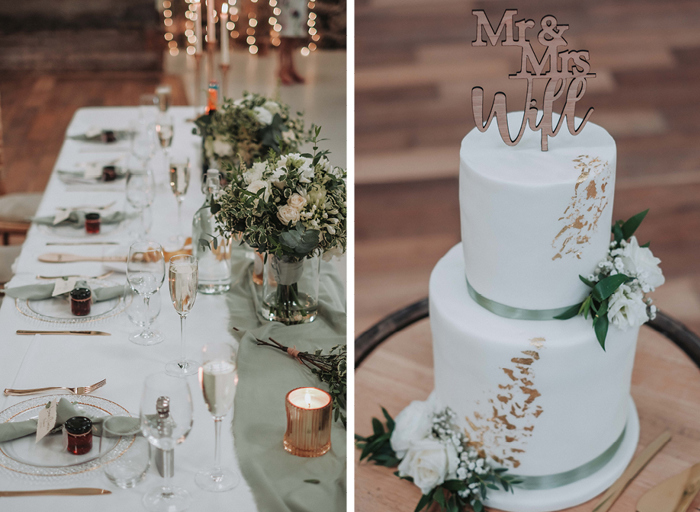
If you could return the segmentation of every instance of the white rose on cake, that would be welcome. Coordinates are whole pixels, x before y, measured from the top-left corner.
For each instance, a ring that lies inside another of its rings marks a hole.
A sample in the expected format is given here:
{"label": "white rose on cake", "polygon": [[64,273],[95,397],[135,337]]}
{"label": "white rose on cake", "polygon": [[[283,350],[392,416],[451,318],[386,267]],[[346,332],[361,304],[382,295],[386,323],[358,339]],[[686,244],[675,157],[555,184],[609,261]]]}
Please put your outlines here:
{"label": "white rose on cake", "polygon": [[256,118],[261,124],[267,125],[271,124],[273,119],[273,115],[270,111],[265,108],[259,106],[253,108]]}
{"label": "white rose on cake", "polygon": [[659,266],[661,260],[655,257],[650,249],[646,247],[640,247],[636,238],[632,236],[626,246],[618,252],[629,275],[636,277],[640,282],[644,291],[649,292],[664,284],[665,279]]}
{"label": "white rose on cake", "polygon": [[280,221],[285,225],[293,226],[300,220],[299,210],[289,205],[285,205],[278,208],[277,216]]}
{"label": "white rose on cake", "polygon": [[609,321],[622,330],[627,330],[631,328],[639,327],[649,319],[647,313],[647,306],[644,301],[643,293],[638,289],[634,289],[628,285],[624,284],[617,289],[609,299],[608,316]]}
{"label": "white rose on cake", "polygon": [[390,440],[392,448],[396,453],[398,458],[403,458],[411,446],[415,443],[426,438],[431,434],[432,426],[432,421],[435,410],[434,404],[430,401],[414,401],[397,415],[395,419],[395,427]]}
{"label": "white rose on cake", "polygon": [[413,444],[401,462],[398,467],[399,476],[412,478],[415,485],[419,487],[424,495],[428,494],[432,489],[441,484],[449,477],[454,477],[459,464],[459,460],[454,446],[439,441],[433,438],[427,438]]}

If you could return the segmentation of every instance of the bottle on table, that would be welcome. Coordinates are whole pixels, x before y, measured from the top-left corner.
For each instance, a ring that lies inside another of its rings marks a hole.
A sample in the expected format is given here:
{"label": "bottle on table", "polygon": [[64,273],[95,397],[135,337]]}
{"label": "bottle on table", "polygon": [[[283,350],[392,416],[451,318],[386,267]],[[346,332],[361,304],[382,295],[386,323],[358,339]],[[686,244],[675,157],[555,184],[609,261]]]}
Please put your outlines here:
{"label": "bottle on table", "polygon": [[[204,187],[206,199],[203,205],[195,214],[193,220],[192,242],[193,254],[198,261],[199,269],[199,279],[198,290],[205,294],[220,294],[229,290],[231,279],[231,238],[226,238],[219,234],[215,217],[211,212],[212,199],[216,196],[221,189],[220,174],[217,169],[211,169],[207,171]],[[208,241],[208,248],[201,244],[200,240]]]}

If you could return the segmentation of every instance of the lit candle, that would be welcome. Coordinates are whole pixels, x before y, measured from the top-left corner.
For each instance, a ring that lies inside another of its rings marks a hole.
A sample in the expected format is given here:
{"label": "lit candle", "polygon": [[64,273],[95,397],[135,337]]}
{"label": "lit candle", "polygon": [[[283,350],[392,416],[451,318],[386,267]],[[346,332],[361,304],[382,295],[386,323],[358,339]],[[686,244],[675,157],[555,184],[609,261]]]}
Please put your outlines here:
{"label": "lit candle", "polygon": [[228,65],[230,61],[229,56],[229,41],[227,24],[229,16],[228,12],[229,6],[227,2],[223,2],[220,16],[221,44],[221,64]]}
{"label": "lit candle", "polygon": [[305,457],[318,457],[328,452],[331,446],[332,400],[330,394],[317,388],[306,387],[295,389],[289,392],[286,397],[287,427],[284,437],[284,449],[294,455]]}
{"label": "lit candle", "polygon": [[196,45],[195,49],[197,54],[202,54],[202,17],[201,4],[200,0],[195,0],[195,10],[197,21],[196,19],[195,30]]}
{"label": "lit candle", "polygon": [[207,42],[212,44],[216,42],[216,38],[214,18],[214,8],[215,0],[207,0]]}

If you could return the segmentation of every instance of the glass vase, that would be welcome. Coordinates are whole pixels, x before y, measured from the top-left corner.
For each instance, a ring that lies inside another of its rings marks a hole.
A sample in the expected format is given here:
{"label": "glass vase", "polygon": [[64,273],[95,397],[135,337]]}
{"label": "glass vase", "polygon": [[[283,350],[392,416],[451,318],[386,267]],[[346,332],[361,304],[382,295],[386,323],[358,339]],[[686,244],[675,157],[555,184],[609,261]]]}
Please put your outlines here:
{"label": "glass vase", "polygon": [[320,268],[320,258],[316,256],[298,261],[291,261],[287,258],[280,258],[268,254],[265,264],[263,287],[262,314],[265,319],[272,321],[278,321],[287,325],[299,324],[313,322],[317,315]]}

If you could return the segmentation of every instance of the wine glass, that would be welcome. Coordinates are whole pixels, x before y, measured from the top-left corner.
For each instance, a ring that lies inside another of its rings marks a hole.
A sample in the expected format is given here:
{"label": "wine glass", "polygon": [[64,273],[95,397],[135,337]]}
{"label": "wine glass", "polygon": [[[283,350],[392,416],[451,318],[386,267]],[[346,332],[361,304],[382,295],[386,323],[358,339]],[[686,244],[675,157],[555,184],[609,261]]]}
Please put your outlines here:
{"label": "wine glass", "polygon": [[155,91],[156,92],[158,107],[161,112],[167,112],[171,102],[172,91],[172,87],[166,84],[162,84],[157,87]]}
{"label": "wine glass", "polygon": [[150,207],[154,199],[156,186],[152,171],[148,167],[135,169],[130,168],[127,172],[126,185],[126,194],[128,203],[139,212],[140,228],[139,238],[143,237],[148,231],[145,220],[144,211],[146,208]]}
{"label": "wine glass", "polygon": [[169,149],[172,143],[174,132],[173,120],[171,116],[161,112],[156,119],[156,131],[161,148],[162,148],[167,160],[169,153]]}
{"label": "wine glass", "polygon": [[155,447],[164,451],[164,478],[163,485],[152,489],[144,495],[142,502],[149,511],[158,512],[178,512],[186,510],[191,504],[192,498],[186,490],[171,484],[171,463],[175,446],[184,442],[192,427],[193,419],[193,408],[190,390],[187,381],[161,373],[148,376],[144,384],[141,401],[140,412],[141,430],[148,441]]}
{"label": "wine glass", "polygon": [[198,486],[207,491],[218,492],[231,490],[239,484],[241,475],[230,469],[222,468],[220,447],[221,429],[221,422],[231,409],[233,405],[237,381],[236,350],[228,343],[212,343],[204,346],[202,353],[202,365],[199,369],[199,381],[207,408],[214,418],[215,432],[215,458],[214,467],[198,472],[195,479]]}
{"label": "wine glass", "polygon": [[196,299],[198,283],[198,263],[196,257],[185,254],[179,254],[170,258],[168,275],[170,295],[174,308],[180,317],[181,335],[181,359],[167,363],[166,371],[169,375],[181,377],[193,375],[198,372],[198,362],[186,359],[185,344],[185,318],[194,305]]}
{"label": "wine glass", "polygon": [[151,296],[159,291],[164,281],[165,273],[165,264],[163,250],[160,244],[150,241],[137,241],[130,246],[127,262],[127,279],[133,291],[143,298],[145,313],[141,320],[143,331],[129,335],[129,340],[135,344],[149,346],[162,342],[164,338],[160,332],[149,330],[153,318],[149,313]]}
{"label": "wine glass", "polygon": [[140,113],[140,120],[133,122],[130,127],[131,133],[131,153],[145,166],[155,154],[156,143],[155,134],[152,128],[153,124],[149,120],[149,112]]}
{"label": "wine glass", "polygon": [[178,208],[177,225],[177,242],[184,242],[185,237],[181,234],[182,224],[181,207],[188,189],[190,180],[190,163],[188,158],[184,157],[178,158],[171,158],[169,162],[169,166],[170,186],[172,191],[176,198]]}

